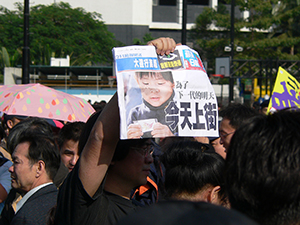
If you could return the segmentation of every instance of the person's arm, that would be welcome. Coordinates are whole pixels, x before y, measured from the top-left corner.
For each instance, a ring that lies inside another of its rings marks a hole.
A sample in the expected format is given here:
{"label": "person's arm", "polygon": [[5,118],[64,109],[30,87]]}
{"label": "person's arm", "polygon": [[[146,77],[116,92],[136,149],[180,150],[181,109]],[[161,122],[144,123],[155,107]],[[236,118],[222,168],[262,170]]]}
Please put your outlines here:
{"label": "person's arm", "polygon": [[[79,177],[82,183],[84,188],[89,195],[92,196],[95,194],[103,180],[110,164],[120,135],[120,122],[117,92],[105,107],[94,125],[87,142],[81,154],[80,161],[79,173]],[[155,40],[148,42],[148,45],[152,45],[156,47],[157,54],[168,54],[174,51],[176,46],[175,41],[171,38],[160,38]]]}
{"label": "person's arm", "polygon": [[119,128],[119,114],[117,92],[105,107],[94,125],[87,142],[83,150],[80,158],[79,177],[82,183],[84,188],[89,195],[93,196],[99,187],[103,180],[110,164],[118,141],[120,133]]}

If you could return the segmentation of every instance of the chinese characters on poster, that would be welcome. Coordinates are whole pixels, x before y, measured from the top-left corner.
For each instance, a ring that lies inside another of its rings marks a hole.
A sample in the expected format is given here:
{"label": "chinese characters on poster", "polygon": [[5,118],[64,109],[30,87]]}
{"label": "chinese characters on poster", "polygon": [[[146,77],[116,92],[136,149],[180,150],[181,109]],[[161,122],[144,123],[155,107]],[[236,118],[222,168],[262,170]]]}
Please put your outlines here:
{"label": "chinese characters on poster", "polygon": [[167,56],[157,56],[154,46],[128,46],[128,47],[113,48],[114,64],[114,69],[117,80],[118,92],[118,96],[121,124],[121,139],[153,137],[180,136],[218,136],[218,112],[217,99],[213,88],[210,82],[198,53],[186,46],[178,46],[174,52]]}

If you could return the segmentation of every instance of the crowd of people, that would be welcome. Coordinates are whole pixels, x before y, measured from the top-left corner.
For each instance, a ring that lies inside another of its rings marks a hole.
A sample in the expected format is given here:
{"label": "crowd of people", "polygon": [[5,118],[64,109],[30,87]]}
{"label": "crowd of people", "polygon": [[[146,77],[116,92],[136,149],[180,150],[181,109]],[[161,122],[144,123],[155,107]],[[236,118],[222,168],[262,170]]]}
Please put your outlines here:
{"label": "crowd of people", "polygon": [[[80,122],[67,123],[60,129],[56,129],[45,119],[33,117],[23,117],[16,115],[4,115],[2,122],[2,141],[0,151],[0,224],[67,224],[71,225],[96,224],[207,224],[291,225],[300,223],[300,132],[300,112],[293,110],[282,110],[268,115],[245,105],[232,103],[220,111],[219,137],[167,137],[162,139],[146,138],[119,140],[120,122],[117,92],[105,106],[90,116],[86,123]],[[148,43],[155,46],[158,54],[167,54],[174,51],[176,44],[172,38],[161,38]]]}

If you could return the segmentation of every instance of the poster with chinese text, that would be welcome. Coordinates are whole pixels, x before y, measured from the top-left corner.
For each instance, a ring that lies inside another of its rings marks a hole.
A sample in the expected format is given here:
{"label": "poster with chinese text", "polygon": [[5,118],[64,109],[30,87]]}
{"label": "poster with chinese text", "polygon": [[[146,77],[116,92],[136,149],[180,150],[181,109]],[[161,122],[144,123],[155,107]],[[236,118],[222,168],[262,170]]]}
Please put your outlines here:
{"label": "poster with chinese text", "polygon": [[119,47],[113,49],[114,64],[114,70],[117,80],[117,86],[121,125],[121,131],[120,138],[124,139],[173,136],[218,136],[218,112],[217,99],[213,88],[210,82],[198,53],[186,46],[177,46],[174,52],[168,55],[160,56],[156,54],[155,46],[129,46],[127,47]]}

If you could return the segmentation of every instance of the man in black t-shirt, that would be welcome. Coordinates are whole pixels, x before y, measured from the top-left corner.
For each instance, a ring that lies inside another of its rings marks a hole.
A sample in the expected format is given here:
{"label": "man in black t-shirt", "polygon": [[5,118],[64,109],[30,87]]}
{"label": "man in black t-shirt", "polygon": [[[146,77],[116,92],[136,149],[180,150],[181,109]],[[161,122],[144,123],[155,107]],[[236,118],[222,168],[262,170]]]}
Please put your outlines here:
{"label": "man in black t-shirt", "polygon": [[[101,113],[97,113],[89,119],[83,132],[79,144],[79,152],[83,151],[76,165],[64,182],[59,191],[56,214],[55,215],[55,224],[70,224],[74,225],[79,224],[115,224],[120,218],[136,209],[137,203],[130,199],[131,190],[136,187],[145,184],[150,171],[150,165],[153,161],[152,155],[153,147],[150,139],[145,139],[125,140],[119,141],[120,127],[118,102],[116,93]],[[159,38],[148,44],[156,46],[158,54],[167,54],[174,50],[176,45],[173,39],[167,38]]]}

